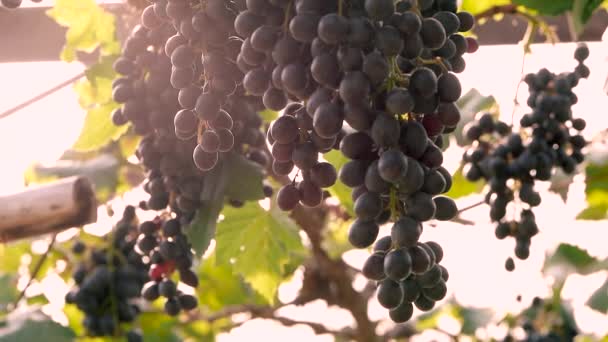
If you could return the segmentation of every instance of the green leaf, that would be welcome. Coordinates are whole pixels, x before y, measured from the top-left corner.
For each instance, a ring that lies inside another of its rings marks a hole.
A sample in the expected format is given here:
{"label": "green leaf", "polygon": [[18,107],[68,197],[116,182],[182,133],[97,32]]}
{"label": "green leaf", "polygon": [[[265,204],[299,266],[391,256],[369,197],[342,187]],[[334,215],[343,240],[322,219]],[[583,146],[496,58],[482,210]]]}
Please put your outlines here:
{"label": "green leaf", "polygon": [[586,251],[577,246],[561,243],[554,253],[546,256],[542,270],[544,274],[550,274],[555,278],[562,281],[566,279],[571,274],[587,275],[598,271],[608,269],[608,260],[602,261],[592,256]]}
{"label": "green leaf", "polygon": [[463,173],[463,166],[461,165],[453,175],[452,178],[452,186],[450,191],[445,195],[453,199],[457,199],[463,197],[473,194],[481,193],[485,185],[485,181],[481,180],[475,182],[471,182],[467,180]]}
{"label": "green leaf", "polygon": [[596,311],[606,314],[608,313],[608,280],[607,278],[603,285],[594,292],[591,297],[587,300],[586,305]]}
{"label": "green leaf", "polygon": [[161,312],[149,312],[145,311],[140,315],[138,317],[138,322],[144,335],[143,340],[147,342],[178,342],[183,341],[174,332],[179,322],[175,319]]}
{"label": "green leaf", "polygon": [[571,15],[572,15],[573,24],[577,35],[579,35],[584,31],[585,25],[590,19],[596,9],[598,9],[602,3],[602,0],[574,0],[574,2]]}
{"label": "green leaf", "polygon": [[226,179],[225,195],[232,200],[247,201],[263,199],[265,197],[263,191],[263,186],[264,170],[260,165],[247,159],[242,155],[231,152],[223,158],[224,170],[223,175]]}
{"label": "green leaf", "polygon": [[554,16],[559,15],[573,8],[573,0],[513,0],[513,3],[527,7],[528,9],[532,9],[538,12],[539,15],[545,15]]}
{"label": "green leaf", "polygon": [[567,202],[568,194],[569,189],[574,180],[574,174],[569,175],[564,172],[559,168],[558,171],[551,177],[549,191],[553,192],[559,195],[565,203]]}
{"label": "green leaf", "polygon": [[99,47],[102,55],[118,54],[120,51],[120,45],[115,36],[115,18],[111,13],[107,12],[93,0],[57,0],[52,8],[46,13],[60,25],[68,28],[66,35],[66,42],[63,50],[61,53],[61,58],[66,61],[71,62],[76,58],[76,51],[92,52]]}
{"label": "green leaf", "polygon": [[474,15],[476,15],[489,9],[495,6],[506,5],[512,2],[509,0],[462,0],[461,10],[467,11]]}
{"label": "green leaf", "polygon": [[280,114],[276,111],[266,109],[258,113],[265,123],[269,123],[277,119],[279,115]]}
{"label": "green leaf", "polygon": [[224,164],[222,163],[208,173],[205,177],[205,185],[201,199],[201,206],[192,222],[187,230],[188,237],[196,254],[201,257],[207,249],[211,240],[215,234],[217,221],[223,207],[224,199],[224,194],[227,180],[224,170]]}
{"label": "green leaf", "polygon": [[588,204],[588,208],[586,209],[577,216],[577,219],[590,220],[601,220],[608,217],[608,163],[601,165],[590,163],[586,168],[586,187],[585,191]]}
{"label": "green leaf", "polygon": [[265,210],[256,202],[248,202],[244,207],[240,208],[227,207],[223,210],[224,220],[219,222],[216,234],[216,251],[218,264],[232,264],[234,272],[241,274],[248,283],[270,303],[274,303],[277,289],[283,278],[285,264],[289,263],[292,258],[300,257],[304,250],[298,231],[297,225],[283,212],[273,206],[269,211]]}
{"label": "green leaf", "polygon": [[230,305],[255,304],[263,304],[265,300],[244,283],[244,279],[234,272],[231,265],[225,264],[218,265],[216,259],[216,255],[213,254],[201,263],[197,273],[201,282],[197,290],[197,296],[200,304],[208,308],[212,311],[216,311]]}
{"label": "green leaf", "polygon": [[75,150],[82,151],[87,151],[99,149],[112,141],[116,140],[128,130],[128,125],[117,127],[112,123],[110,113],[119,106],[118,104],[111,102],[89,110],[86,116],[84,126],[78,138],[73,147]]}
{"label": "green leaf", "polygon": [[475,116],[478,112],[491,109],[493,107],[497,107],[498,105],[495,98],[492,96],[483,96],[478,90],[473,88],[461,97],[456,103],[461,113],[461,119],[456,130],[453,133],[459,146],[466,146],[468,143],[463,135],[463,127],[467,124],[475,119]]}
{"label": "green leaf", "polygon": [[[332,196],[336,197],[340,202],[343,208],[345,208],[350,215],[354,217],[353,201],[351,195],[351,188],[350,188],[344,184],[338,179],[334,185],[328,189]],[[336,150],[333,150],[328,153],[324,154],[324,159],[333,165],[339,171],[341,167],[349,161],[341,152]]]}
{"label": "green leaf", "polygon": [[13,342],[36,341],[40,340],[58,342],[70,342],[74,340],[76,336],[72,330],[61,325],[51,320],[39,311],[17,312],[11,313],[8,318],[8,326],[4,327],[0,329],[0,342]]}
{"label": "green leaf", "polygon": [[18,292],[16,287],[18,278],[13,274],[2,274],[0,277],[0,309],[4,310],[8,304],[12,303],[16,300],[18,296]]}
{"label": "green leaf", "polygon": [[462,325],[461,329],[461,333],[470,336],[474,336],[478,328],[482,328],[487,326],[492,320],[493,316],[493,312],[491,309],[483,308],[466,307],[458,305],[457,308],[460,319]]}
{"label": "green leaf", "polygon": [[0,272],[9,273],[17,273],[21,264],[21,258],[25,255],[30,254],[30,242],[25,240],[17,242],[4,244],[0,244]]}

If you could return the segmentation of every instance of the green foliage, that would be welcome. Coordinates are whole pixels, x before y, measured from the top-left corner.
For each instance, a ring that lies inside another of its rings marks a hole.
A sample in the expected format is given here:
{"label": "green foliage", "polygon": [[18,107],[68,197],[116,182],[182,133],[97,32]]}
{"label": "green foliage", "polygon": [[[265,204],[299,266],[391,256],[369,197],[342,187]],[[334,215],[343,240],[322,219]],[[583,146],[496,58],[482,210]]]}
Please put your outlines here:
{"label": "green foliage", "polygon": [[542,15],[558,15],[563,13],[571,9],[574,2],[574,0],[513,0],[513,3],[524,6],[528,8],[536,11]]}
{"label": "green foliage", "polygon": [[543,273],[551,275],[559,281],[563,281],[571,274],[587,275],[598,271],[608,269],[608,260],[600,260],[592,256],[585,250],[573,245],[562,243],[558,247],[554,253],[547,256],[542,269]]}
{"label": "green foliage", "polygon": [[573,23],[575,30],[577,34],[581,34],[585,28],[585,24],[591,19],[591,17],[597,8],[602,4],[603,0],[575,0],[572,9],[572,13]]}
{"label": "green foliage", "polygon": [[223,161],[224,165],[222,167],[224,171],[223,174],[227,179],[226,184],[225,194],[230,200],[248,201],[264,199],[263,184],[264,171],[260,165],[247,159],[241,155],[233,152],[226,155]]}
{"label": "green foliage", "polygon": [[244,279],[234,272],[231,265],[225,264],[218,265],[215,254],[212,254],[201,263],[197,273],[201,282],[197,290],[197,296],[201,305],[206,307],[212,311],[217,311],[229,305],[256,304],[263,304],[265,301],[242,280]]}
{"label": "green foliage", "polygon": [[453,175],[452,180],[452,187],[446,196],[456,199],[467,196],[472,194],[476,194],[481,193],[485,185],[485,181],[481,180],[475,182],[471,182],[467,180],[463,173],[463,166],[461,165]]}
{"label": "green foliage", "polygon": [[113,15],[107,12],[93,0],[57,0],[52,9],[46,13],[59,24],[68,28],[66,35],[66,42],[63,50],[61,54],[61,58],[66,61],[70,62],[75,60],[77,51],[93,52],[98,47],[103,55],[117,54],[120,50],[120,45],[115,36],[115,19]]}
{"label": "green foliage", "polygon": [[301,258],[304,252],[296,224],[283,212],[273,206],[268,211],[255,202],[250,202],[241,208],[226,207],[222,212],[224,219],[218,223],[216,238],[217,245],[216,249],[218,265],[231,263],[235,273],[241,274],[248,283],[270,303],[274,303],[277,289],[284,278],[285,265],[289,263],[293,258]]}
{"label": "green foliage", "polygon": [[453,133],[459,146],[465,146],[467,143],[463,135],[463,127],[468,123],[475,119],[475,115],[481,111],[485,111],[498,106],[496,100],[493,96],[483,96],[478,90],[473,88],[461,97],[456,103],[461,113],[461,119],[455,132]]}
{"label": "green foliage", "polygon": [[608,278],[602,286],[595,291],[587,301],[586,305],[595,310],[604,314],[608,314]]}
{"label": "green foliage", "polygon": [[586,187],[585,191],[588,204],[588,207],[576,217],[579,219],[588,220],[600,220],[608,218],[608,163],[601,165],[590,163],[586,168]]}
{"label": "green foliage", "polygon": [[246,159],[241,155],[234,153],[228,153],[223,160],[222,163],[208,173],[205,177],[205,187],[201,196],[202,204],[188,230],[188,236],[197,254],[202,257],[215,233],[217,220],[222,209],[225,197],[229,199],[243,201],[254,201],[264,198],[263,189],[263,169],[257,164]]}
{"label": "green foliage", "polygon": [[84,126],[79,137],[75,143],[73,148],[79,151],[89,151],[98,149],[119,138],[125,133],[127,132],[129,126],[116,126],[112,124],[110,113],[119,106],[113,102],[111,103],[107,103],[88,110],[85,120]]}
{"label": "green foliage", "polygon": [[18,295],[17,288],[16,289],[17,277],[13,274],[0,274],[0,310],[4,310],[8,304],[13,303],[17,299]]}
{"label": "green foliage", "polygon": [[70,329],[50,320],[47,316],[38,310],[31,312],[27,312],[13,313],[7,317],[7,326],[0,329],[0,342],[11,342],[38,341],[40,340],[58,342],[70,342],[74,340],[75,336],[74,332]]}
{"label": "green foliage", "polygon": [[175,333],[175,328],[178,323],[176,319],[168,316],[161,312],[143,312],[138,318],[139,325],[140,325],[144,334],[144,341],[157,342],[178,342],[183,341]]}
{"label": "green foliage", "polygon": [[[354,216],[353,201],[351,195],[351,189],[345,185],[338,179],[334,185],[328,189],[332,196],[336,197],[340,202],[341,206],[352,216]],[[336,150],[333,150],[328,153],[324,154],[324,158],[330,163],[339,171],[342,166],[348,162],[347,158],[343,156],[341,152]]]}
{"label": "green foliage", "polygon": [[211,240],[215,234],[217,221],[223,207],[225,187],[227,179],[223,170],[223,165],[219,165],[206,175],[205,181],[206,183],[201,198],[201,206],[197,212],[194,220],[190,223],[187,235],[197,256],[201,257],[207,249]]}
{"label": "green foliage", "polygon": [[75,60],[77,51],[92,52],[98,49],[100,56],[99,61],[85,71],[86,78],[75,85],[75,89],[79,97],[79,103],[87,112],[84,126],[79,137],[74,145],[75,149],[81,151],[89,151],[98,149],[117,139],[127,131],[128,126],[117,127],[113,125],[110,119],[110,113],[120,105],[112,101],[111,92],[111,84],[116,75],[111,65],[120,51],[120,42],[116,39],[115,28],[115,18],[112,14],[107,12],[93,0],[60,0],[46,13],[60,25],[67,27],[66,40],[61,56],[64,61],[71,62]]}
{"label": "green foliage", "polygon": [[512,2],[509,0],[463,0],[461,6],[462,10],[468,11],[474,15],[478,14],[487,10],[495,6],[507,5]]}
{"label": "green foliage", "polygon": [[416,322],[416,330],[423,331],[427,329],[436,329],[440,328],[440,318],[443,316],[448,316],[458,321],[461,325],[461,329],[458,335],[462,335],[475,336],[476,329],[485,327],[490,323],[493,316],[493,312],[491,309],[468,307],[463,306],[455,300],[452,299],[447,303],[428,313],[421,315]]}
{"label": "green foliage", "polygon": [[572,184],[574,180],[574,174],[569,175],[564,172],[559,168],[556,173],[555,172],[550,181],[551,183],[549,189],[549,191],[553,192],[559,195],[565,203],[567,202],[569,189]]}

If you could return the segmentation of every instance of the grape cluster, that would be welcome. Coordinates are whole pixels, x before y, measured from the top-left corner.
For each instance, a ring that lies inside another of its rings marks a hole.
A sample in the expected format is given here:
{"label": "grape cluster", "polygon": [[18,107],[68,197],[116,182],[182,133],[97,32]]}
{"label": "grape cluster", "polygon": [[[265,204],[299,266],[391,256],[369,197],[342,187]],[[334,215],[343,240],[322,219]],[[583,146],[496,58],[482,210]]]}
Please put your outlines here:
{"label": "grape cluster", "polygon": [[[0,5],[6,8],[11,9],[15,9],[21,6],[23,0],[0,0]],[[38,3],[42,2],[42,0],[29,0],[34,3]]]}
{"label": "grape cluster", "polygon": [[159,0],[144,9],[141,19],[143,26],[138,27],[125,43],[122,56],[114,63],[115,70],[124,76],[115,81],[113,85],[114,101],[125,104],[113,114],[114,123],[120,125],[132,121],[136,132],[144,135],[152,132],[158,135],[174,134],[177,139],[192,145],[189,151],[195,165],[204,172],[213,169],[223,153],[234,149],[256,160],[261,159],[264,136],[260,129],[263,122],[257,112],[263,108],[261,100],[247,95],[241,85],[242,73],[234,64],[242,41],[232,37],[232,25],[235,10],[225,6],[222,0],[207,1],[203,7],[188,1],[169,1]]}
{"label": "grape cluster", "polygon": [[[442,165],[442,135],[453,131],[461,116],[454,102],[461,96],[461,86],[455,74],[464,70],[463,54],[477,50],[476,41],[460,35],[473,27],[474,19],[468,12],[457,12],[456,1],[395,1],[389,0],[339,1],[304,0],[292,1],[261,1],[247,1],[247,8],[238,15],[235,22],[235,30],[244,40],[237,62],[246,73],[243,84],[248,93],[262,97],[265,107],[284,112],[270,127],[268,141],[272,145],[273,167],[275,173],[286,175],[296,166],[302,174],[302,182],[294,181],[280,189],[276,199],[283,210],[291,210],[299,203],[309,206],[318,205],[322,199],[322,188],[330,186],[336,181],[336,171],[331,164],[319,162],[318,155],[337,148],[350,160],[340,169],[338,177],[344,184],[352,188],[356,218],[349,231],[349,241],[357,248],[367,248],[376,241],[381,223],[394,222],[394,228],[385,248],[378,250],[366,263],[364,274],[381,281],[377,298],[386,308],[398,310],[391,314],[396,321],[405,321],[414,300],[420,308],[428,310],[445,295],[445,282],[439,282],[443,273],[435,264],[439,258],[429,246],[419,242],[423,222],[433,219],[450,220],[458,213],[454,201],[442,195],[451,188],[451,175]],[[400,283],[415,283],[420,279],[425,284],[417,289],[427,289],[428,295],[411,295],[412,301],[406,301]]]}
{"label": "grape cluster", "polygon": [[182,224],[179,219],[172,218],[164,220],[158,217],[154,220],[142,222],[138,228],[140,234],[137,240],[138,251],[149,259],[150,263],[149,277],[150,281],[145,284],[142,290],[142,297],[147,300],[152,301],[162,296],[166,298],[164,309],[168,315],[175,316],[182,310],[191,310],[197,307],[197,298],[177,290],[177,284],[170,278],[176,269],[182,283],[195,288],[198,286],[198,277],[191,269],[193,262],[193,254],[189,242],[182,229]]}
{"label": "grape cluster", "polygon": [[[319,204],[322,198],[322,188],[334,185],[336,172],[328,163],[319,163],[317,156],[339,146],[345,134],[354,145],[353,155],[344,154],[352,159],[365,159],[371,163],[374,156],[399,145],[399,134],[416,145],[420,141],[413,154],[436,169],[441,163],[441,133],[449,133],[456,125],[461,116],[453,102],[459,98],[461,91],[459,83],[453,72],[463,72],[465,64],[462,55],[477,48],[475,39],[464,38],[459,32],[472,29],[475,20],[468,12],[457,13],[456,1],[397,2],[377,0],[351,1],[298,0],[294,1],[248,1],[246,10],[240,12],[235,21],[235,30],[244,40],[237,62],[246,73],[242,83],[248,93],[262,97],[265,107],[275,110],[286,108],[283,116],[273,123],[267,140],[272,144],[273,168],[277,174],[289,174],[295,165],[302,172],[303,182],[287,184],[279,191],[278,204],[285,210],[292,209],[298,202],[311,206]],[[412,132],[407,139],[399,127],[407,113]],[[359,161],[357,170],[350,164],[346,169],[356,172],[368,167]],[[305,106],[289,104],[289,101],[305,102]]]}
{"label": "grape cluster", "polygon": [[[532,209],[541,204],[541,195],[534,189],[535,181],[548,181],[558,167],[567,174],[572,174],[584,158],[582,150],[586,145],[585,139],[580,133],[586,126],[585,119],[573,118],[571,106],[577,103],[577,97],[572,91],[581,78],[589,77],[589,70],[582,62],[590,55],[587,46],[581,43],[576,49],[575,58],[579,63],[574,72],[564,73],[557,75],[545,69],[541,69],[538,73],[526,75],[524,79],[529,88],[528,105],[533,111],[523,116],[520,121],[521,131],[513,133],[508,125],[495,119],[488,113],[481,115],[478,120],[465,126],[465,135],[472,143],[463,158],[467,165],[465,176],[471,181],[486,180],[489,186],[485,201],[491,206],[490,213],[491,220],[496,223],[496,235],[500,240],[510,236],[516,238],[515,256],[523,261],[529,257],[531,238],[539,232]],[[512,220],[506,219],[508,206],[513,201],[514,216]],[[510,258],[506,260],[505,268],[511,272],[514,268],[514,260]],[[519,219],[514,219],[519,208]]]}
{"label": "grape cluster", "polygon": [[[133,322],[141,310],[132,302],[139,297],[143,286],[148,280],[148,273],[149,265],[143,262],[135,250],[137,231],[135,211],[135,207],[126,207],[122,218],[116,225],[110,234],[104,237],[105,244],[103,248],[88,248],[81,240],[74,243],[71,251],[83,261],[74,269],[73,278],[77,286],[68,293],[65,299],[67,304],[75,304],[85,315],[83,324],[90,336],[118,336],[123,334],[121,324]],[[143,341],[138,331],[130,330],[124,335],[129,342]]]}
{"label": "grape cluster", "polygon": [[[397,323],[407,322],[412,317],[414,306],[423,311],[429,311],[433,309],[436,302],[445,298],[447,291],[446,283],[449,277],[447,269],[439,264],[443,258],[443,251],[440,245],[432,241],[421,243],[417,241],[422,230],[422,226],[410,218],[406,217],[401,219],[394,224],[391,236],[386,236],[378,240],[373,247],[374,252],[366,261],[361,272],[368,278],[379,282],[377,293],[378,302],[384,307],[390,310],[389,315],[392,320]],[[394,237],[405,237],[404,231],[408,229],[410,241],[406,244],[400,244],[395,248]]]}

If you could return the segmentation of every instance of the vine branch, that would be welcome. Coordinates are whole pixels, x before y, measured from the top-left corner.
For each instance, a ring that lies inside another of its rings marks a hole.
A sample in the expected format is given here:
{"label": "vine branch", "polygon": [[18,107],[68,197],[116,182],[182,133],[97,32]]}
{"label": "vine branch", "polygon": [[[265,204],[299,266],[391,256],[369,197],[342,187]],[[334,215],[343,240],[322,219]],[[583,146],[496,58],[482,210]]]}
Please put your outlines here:
{"label": "vine branch", "polygon": [[40,93],[25,101],[1,113],[0,114],[0,119],[6,118],[15,113],[43,99],[65,87],[73,83],[86,75],[83,71],[69,79],[64,81],[49,89]]}
{"label": "vine branch", "polygon": [[57,234],[53,234],[53,235],[45,252],[41,256],[37,262],[29,278],[27,283],[23,289],[19,294],[19,295],[13,304],[13,308],[16,308],[18,304],[25,296],[26,292],[31,285],[34,279],[36,279],[41,270],[44,263],[47,259],[49,255],[53,248],[56,241]]}

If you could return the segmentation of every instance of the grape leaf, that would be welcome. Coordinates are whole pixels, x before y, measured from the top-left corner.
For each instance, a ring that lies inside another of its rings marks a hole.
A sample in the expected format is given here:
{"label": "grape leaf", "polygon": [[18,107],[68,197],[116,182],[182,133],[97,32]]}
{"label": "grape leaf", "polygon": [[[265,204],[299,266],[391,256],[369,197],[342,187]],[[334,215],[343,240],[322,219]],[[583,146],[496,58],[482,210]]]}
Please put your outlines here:
{"label": "grape leaf", "polygon": [[547,15],[554,16],[559,15],[567,11],[572,9],[574,0],[513,0],[513,3],[524,6],[530,9],[536,10],[540,15]]}
{"label": "grape leaf", "polygon": [[176,319],[158,311],[145,311],[140,315],[138,317],[138,324],[143,332],[143,340],[147,342],[177,342],[182,341],[175,333],[175,328],[179,323]]}
{"label": "grape leaf", "polygon": [[218,265],[216,261],[216,255],[212,254],[201,263],[197,272],[201,284],[197,288],[197,297],[200,304],[205,306],[213,311],[219,310],[229,305],[256,304],[263,304],[264,300],[257,293],[247,286],[241,277],[233,271],[231,265],[227,264]]}
{"label": "grape leaf", "polygon": [[199,257],[203,255],[207,249],[211,240],[215,234],[217,221],[223,207],[225,187],[227,179],[223,168],[224,164],[220,163],[205,176],[205,184],[203,192],[201,195],[201,206],[187,229],[187,234],[194,250]]}
{"label": "grape leaf", "polygon": [[115,34],[115,18],[111,13],[107,12],[94,0],[57,0],[52,9],[47,11],[47,15],[52,18],[60,25],[68,28],[66,35],[66,42],[61,55],[62,60],[69,62],[75,60],[77,51],[93,52],[95,49],[100,48],[100,52],[104,55],[118,54],[120,51],[120,44],[117,40]]}
{"label": "grape leaf", "polygon": [[453,199],[457,199],[463,197],[473,194],[480,193],[483,189],[485,185],[485,181],[481,180],[475,182],[471,182],[464,176],[463,171],[463,166],[461,165],[453,175],[452,178],[452,186],[450,191],[445,195]]}
{"label": "grape leaf", "polygon": [[607,278],[603,285],[595,291],[587,301],[585,304],[594,310],[600,312],[604,314],[608,314],[608,280]]}
{"label": "grape leaf", "polygon": [[[351,195],[351,189],[343,183],[338,179],[334,185],[328,189],[332,196],[336,197],[340,202],[343,208],[345,208],[350,215],[354,217],[353,201]],[[348,158],[344,157],[341,152],[336,150],[332,150],[324,155],[324,159],[333,165],[339,171],[342,166],[348,162]]]}
{"label": "grape leaf", "polygon": [[481,111],[487,110],[495,106],[498,106],[496,100],[493,96],[483,96],[478,90],[474,88],[470,90],[459,99],[456,104],[460,110],[461,115],[461,119],[456,129],[453,134],[456,139],[458,146],[466,146],[468,143],[463,135],[463,129],[465,125],[474,120],[477,113]]}
{"label": "grape leaf", "polygon": [[587,275],[598,271],[608,269],[608,260],[602,261],[592,256],[586,251],[577,246],[561,243],[554,253],[546,256],[542,270],[544,274],[552,275],[554,278],[564,280],[571,274]]}
{"label": "grape leaf", "polygon": [[585,190],[588,207],[576,217],[577,219],[588,220],[601,220],[608,217],[608,163],[601,165],[589,163],[586,169],[586,188]]}
{"label": "grape leaf", "polygon": [[574,174],[567,174],[560,169],[558,169],[556,173],[552,176],[550,180],[551,184],[550,183],[549,191],[553,192],[559,195],[565,203],[567,202],[569,189],[574,180]]}
{"label": "grape leaf", "polygon": [[10,274],[0,274],[0,309],[5,310],[7,304],[13,303],[16,299],[18,295],[17,287],[17,278],[14,274]]}
{"label": "grape leaf", "polygon": [[241,208],[226,207],[222,212],[224,219],[217,224],[216,241],[217,264],[223,264],[232,263],[234,273],[241,274],[248,283],[269,303],[274,303],[277,289],[283,278],[285,264],[289,263],[291,259],[303,253],[303,246],[295,223],[288,216],[273,205],[270,210],[265,210],[256,202],[249,202]]}
{"label": "grape leaf", "polygon": [[223,160],[226,180],[225,194],[229,199],[243,201],[264,199],[263,184],[264,171],[260,165],[247,159],[243,156],[232,152],[225,155]]}
{"label": "grape leaf", "polygon": [[13,312],[8,317],[7,326],[0,329],[0,342],[10,342],[37,341],[42,339],[46,341],[61,342],[70,342],[74,340],[76,336],[72,330],[61,325],[55,322],[38,310],[28,310],[21,312]]}
{"label": "grape leaf", "polygon": [[481,13],[495,6],[507,5],[511,3],[511,0],[463,0],[462,3],[461,8],[463,11],[467,11],[474,15]]}
{"label": "grape leaf", "polygon": [[571,15],[574,28],[577,35],[579,35],[584,31],[585,25],[590,19],[596,9],[602,4],[602,0],[574,0],[574,2]]}
{"label": "grape leaf", "polygon": [[84,126],[78,138],[73,147],[76,151],[87,151],[96,150],[106,145],[112,141],[116,140],[128,130],[128,125],[118,127],[114,125],[110,119],[110,115],[113,110],[119,106],[115,103],[108,103],[89,110],[86,116]]}

